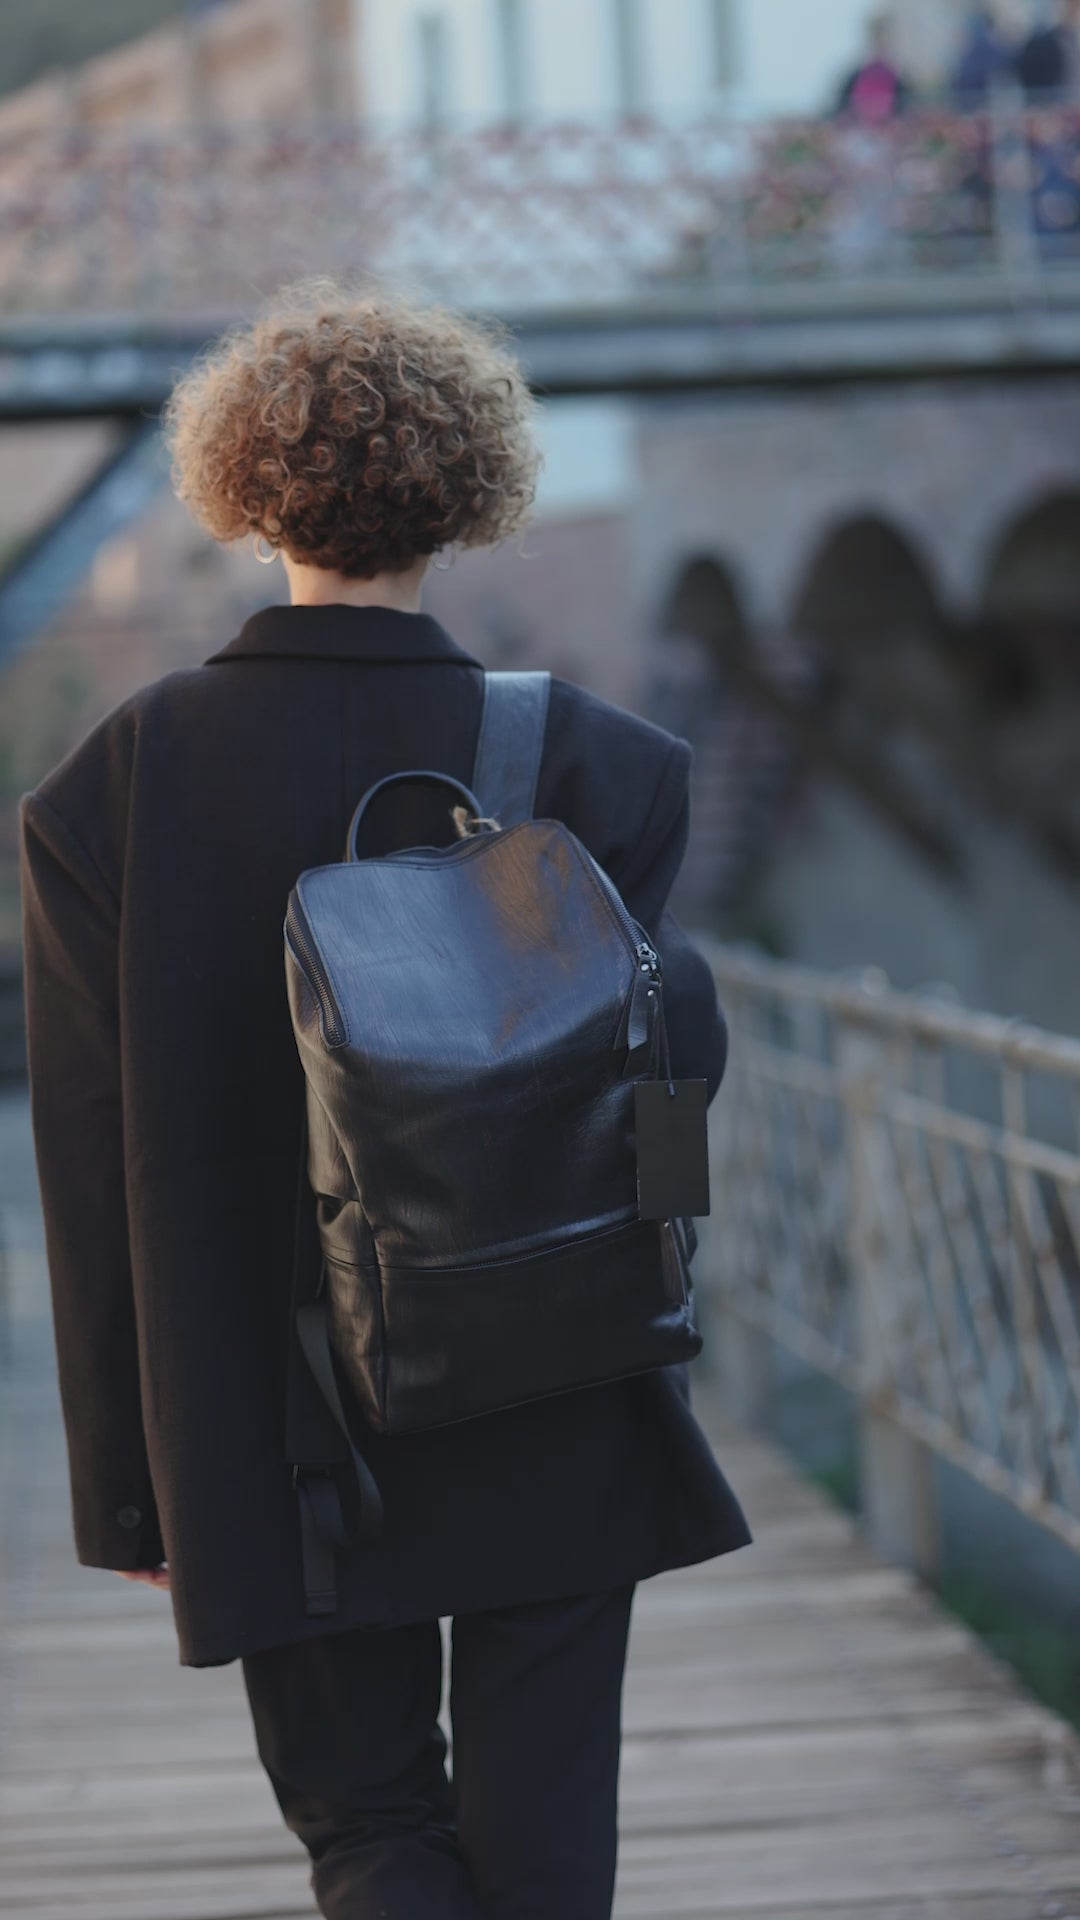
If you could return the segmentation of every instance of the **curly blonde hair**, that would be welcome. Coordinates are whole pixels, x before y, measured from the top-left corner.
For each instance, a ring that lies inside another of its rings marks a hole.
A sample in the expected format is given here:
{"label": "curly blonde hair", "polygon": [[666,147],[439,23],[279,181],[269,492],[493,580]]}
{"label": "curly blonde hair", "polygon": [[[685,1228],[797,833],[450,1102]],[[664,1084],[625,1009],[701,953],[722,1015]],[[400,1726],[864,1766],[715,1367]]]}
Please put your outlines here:
{"label": "curly blonde hair", "polygon": [[176,490],[206,530],[222,543],[257,534],[298,561],[358,578],[406,570],[418,558],[450,545],[491,546],[525,525],[535,497],[540,458],[534,439],[535,404],[503,330],[447,309],[316,280],[285,288],[253,322],[231,330],[179,380],[164,411]]}

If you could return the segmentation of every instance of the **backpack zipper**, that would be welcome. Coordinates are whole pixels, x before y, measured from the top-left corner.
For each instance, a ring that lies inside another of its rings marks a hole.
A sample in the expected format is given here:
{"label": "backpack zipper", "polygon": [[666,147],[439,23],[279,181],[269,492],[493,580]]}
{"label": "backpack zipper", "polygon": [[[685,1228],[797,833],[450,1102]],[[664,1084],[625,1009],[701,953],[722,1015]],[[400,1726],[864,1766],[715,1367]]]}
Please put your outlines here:
{"label": "backpack zipper", "polygon": [[[604,884],[604,892],[633,949],[635,971],[627,1023],[621,1023],[615,1046],[626,1046],[631,1053],[654,1035],[663,978],[662,962],[653,945],[642,937],[643,929],[634,921],[613,886]],[[285,929],[295,954],[319,1000],[321,1029],[327,1046],[343,1046],[348,1036],[330,979],[295,891],[289,900]],[[454,848],[446,850],[454,854],[461,850]]]}
{"label": "backpack zipper", "polygon": [[635,958],[637,974],[642,974],[646,971],[651,975],[654,983],[658,985],[662,978],[662,963],[652,944],[644,936],[644,929],[633,919],[613,882],[591,854],[589,859],[604,895],[620,925],[626,934]]}
{"label": "backpack zipper", "polygon": [[295,893],[289,900],[285,925],[286,934],[296,959],[307,977],[319,1003],[320,1024],[324,1041],[330,1047],[343,1045],[348,1037],[329,975],[321,959],[308,923]]}
{"label": "backpack zipper", "polygon": [[[655,1037],[662,990],[662,968],[658,955],[648,942],[639,940],[635,945],[635,974],[626,1015],[616,1036],[616,1049],[624,1048],[632,1056]],[[653,1051],[650,1047],[650,1062]]]}

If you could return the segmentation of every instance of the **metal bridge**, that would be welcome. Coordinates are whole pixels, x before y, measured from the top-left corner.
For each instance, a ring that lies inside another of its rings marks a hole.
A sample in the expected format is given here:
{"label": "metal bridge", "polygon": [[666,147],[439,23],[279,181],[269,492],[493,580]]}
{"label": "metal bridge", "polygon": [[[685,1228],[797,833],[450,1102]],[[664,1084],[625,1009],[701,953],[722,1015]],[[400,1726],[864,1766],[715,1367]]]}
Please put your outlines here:
{"label": "metal bridge", "polygon": [[723,119],[550,122],[376,133],[359,124],[115,133],[84,128],[0,144],[0,418],[146,410],[158,406],[179,363],[268,289],[302,273],[361,273],[508,320],[536,385],[553,392],[642,389],[1022,366],[1055,368],[1080,364],[1080,107],[1064,102],[1036,110],[1002,99],[983,114],[926,110],[872,131],[836,122],[738,123]]}
{"label": "metal bridge", "polygon": [[924,111],[870,132],[837,122],[734,123],[723,118],[449,127],[381,135],[355,123],[238,130],[219,127],[121,134],[85,129],[0,143],[0,422],[96,415],[127,418],[132,436],[0,581],[0,659],[22,647],[101,537],[125,522],[166,479],[146,432],[178,372],[205,342],[283,280],[313,271],[362,275],[493,315],[508,324],[529,379],[545,394],[657,392],[1018,372],[1037,376],[1080,367],[1080,108],[1063,102],[1036,111],[1001,100],[981,115]]}
{"label": "metal bridge", "polygon": [[[1080,1920],[1080,1738],[935,1602],[913,1567],[931,1575],[938,1533],[929,1466],[947,1459],[1073,1555],[1080,1546],[1080,1151],[1080,1045],[949,1006],[720,952],[714,957],[733,1035],[731,1075],[716,1107],[714,1219],[698,1261],[713,1373],[698,1380],[699,1403],[756,1536],[746,1551],[642,1586],[636,1605],[627,1696],[617,1920],[836,1920]],[[313,1912],[302,1850],[284,1830],[256,1760],[237,1670],[179,1671],[166,1600],[74,1563],[25,1102],[15,1093],[0,1101],[0,1198],[10,1248],[0,1417],[0,1911],[56,1920],[297,1920]],[[761,1433],[776,1352],[786,1349],[847,1386],[857,1408],[865,1535]],[[1032,1580],[1030,1547],[1015,1577]]]}

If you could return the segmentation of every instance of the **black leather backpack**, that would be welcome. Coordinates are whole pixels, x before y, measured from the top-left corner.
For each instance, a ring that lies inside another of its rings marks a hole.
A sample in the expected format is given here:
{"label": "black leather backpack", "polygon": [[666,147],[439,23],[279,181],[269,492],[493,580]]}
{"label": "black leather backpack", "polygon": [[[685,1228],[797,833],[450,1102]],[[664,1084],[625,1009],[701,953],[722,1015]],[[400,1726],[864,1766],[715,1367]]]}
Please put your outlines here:
{"label": "black leather backpack", "polygon": [[[405,1434],[682,1361],[700,1351],[688,1270],[693,1244],[690,1222],[640,1217],[635,1139],[635,1083],[665,1073],[661,964],[647,933],[632,920],[613,883],[565,823],[532,818],[550,688],[547,674],[488,674],[472,791],[437,771],[393,774],[368,791],[355,810],[342,863],[304,871],[290,895],[284,934],[289,1005],[307,1089],[307,1174],[314,1193],[322,1273],[315,1297],[297,1305],[296,1328],[303,1350],[343,1432],[348,1432],[328,1345],[366,1423],[380,1433]],[[358,833],[377,794],[405,781],[446,790],[447,843],[358,858]],[[340,1521],[317,1508],[326,1488],[298,1472],[312,1554],[340,1535]],[[379,1525],[378,1494],[349,1437],[369,1534]]]}

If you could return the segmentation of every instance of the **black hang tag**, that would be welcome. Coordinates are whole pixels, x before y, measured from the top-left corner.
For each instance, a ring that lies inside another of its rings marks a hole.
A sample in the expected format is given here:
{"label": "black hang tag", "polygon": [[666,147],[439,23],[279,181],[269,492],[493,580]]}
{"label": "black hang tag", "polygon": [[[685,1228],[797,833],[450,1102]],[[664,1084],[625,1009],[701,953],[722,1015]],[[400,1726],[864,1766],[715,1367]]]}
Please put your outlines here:
{"label": "black hang tag", "polygon": [[683,1216],[702,1217],[710,1213],[707,1123],[708,1088],[706,1080],[683,1080],[671,1082],[665,1079],[635,1083],[635,1108],[639,1218],[663,1220]]}

